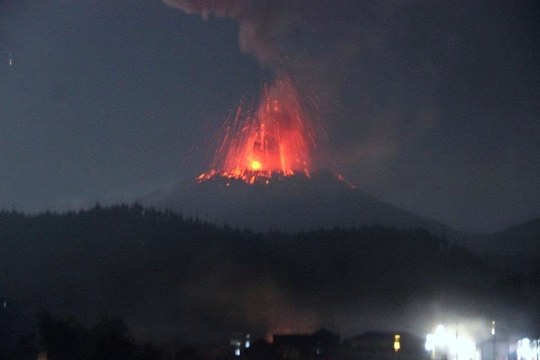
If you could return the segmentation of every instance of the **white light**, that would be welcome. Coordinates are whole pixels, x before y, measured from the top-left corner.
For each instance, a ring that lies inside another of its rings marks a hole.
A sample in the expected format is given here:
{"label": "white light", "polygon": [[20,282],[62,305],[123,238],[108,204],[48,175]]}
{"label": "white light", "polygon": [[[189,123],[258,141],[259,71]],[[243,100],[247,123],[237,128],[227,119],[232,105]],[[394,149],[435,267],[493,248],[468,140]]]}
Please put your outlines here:
{"label": "white light", "polygon": [[527,338],[518,341],[518,347],[517,351],[519,360],[520,359],[531,359],[532,357],[531,341]]}
{"label": "white light", "polygon": [[456,342],[455,351],[457,354],[459,359],[473,359],[476,353],[476,345],[472,339],[465,337],[459,336]]}
{"label": "white light", "polygon": [[443,325],[438,325],[436,328],[434,336],[434,339],[435,345],[440,346],[445,346],[447,343],[447,335],[445,329]]}
{"label": "white light", "polygon": [[432,351],[434,348],[434,343],[433,334],[427,334],[426,337],[425,347],[426,351]]}

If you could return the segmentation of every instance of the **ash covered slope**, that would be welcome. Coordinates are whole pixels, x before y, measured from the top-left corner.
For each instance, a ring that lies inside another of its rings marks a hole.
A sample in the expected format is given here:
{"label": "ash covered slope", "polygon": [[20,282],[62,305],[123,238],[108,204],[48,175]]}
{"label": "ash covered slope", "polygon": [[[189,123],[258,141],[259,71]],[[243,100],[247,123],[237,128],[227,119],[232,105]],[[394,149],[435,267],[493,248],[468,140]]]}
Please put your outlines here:
{"label": "ash covered slope", "polygon": [[347,228],[368,225],[383,225],[407,229],[424,228],[437,235],[453,232],[443,224],[420,217],[394,206],[376,199],[352,187],[329,172],[322,171],[314,174],[309,178],[303,175],[298,175],[271,179],[268,184],[263,183],[247,184],[243,181],[220,177],[216,177],[200,183],[195,182],[179,185],[171,191],[154,194],[142,200],[142,204],[162,209],[166,208],[187,216],[196,216],[203,220],[236,227],[263,231],[274,230],[294,232],[337,227]]}

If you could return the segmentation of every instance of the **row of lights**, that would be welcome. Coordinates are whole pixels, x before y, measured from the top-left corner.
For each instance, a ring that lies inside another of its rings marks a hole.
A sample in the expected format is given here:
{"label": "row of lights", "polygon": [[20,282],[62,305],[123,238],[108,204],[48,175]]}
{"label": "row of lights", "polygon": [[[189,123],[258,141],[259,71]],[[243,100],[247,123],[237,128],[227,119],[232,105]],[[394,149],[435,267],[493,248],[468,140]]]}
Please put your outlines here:
{"label": "row of lights", "polygon": [[231,339],[230,344],[233,347],[235,356],[241,356],[242,348],[247,349],[249,349],[251,345],[251,336],[250,334],[246,334],[244,339],[243,340],[237,337]]}
{"label": "row of lights", "polygon": [[475,342],[468,337],[460,335],[459,336],[457,331],[453,332],[448,330],[442,325],[438,325],[433,334],[427,334],[426,337],[425,347],[426,351],[431,352],[432,359],[442,358],[446,355],[454,355],[454,359],[479,359],[479,352],[477,351]]}
{"label": "row of lights", "polygon": [[531,341],[529,338],[525,338],[518,341],[517,354],[517,360],[540,360],[540,339],[536,339]]}

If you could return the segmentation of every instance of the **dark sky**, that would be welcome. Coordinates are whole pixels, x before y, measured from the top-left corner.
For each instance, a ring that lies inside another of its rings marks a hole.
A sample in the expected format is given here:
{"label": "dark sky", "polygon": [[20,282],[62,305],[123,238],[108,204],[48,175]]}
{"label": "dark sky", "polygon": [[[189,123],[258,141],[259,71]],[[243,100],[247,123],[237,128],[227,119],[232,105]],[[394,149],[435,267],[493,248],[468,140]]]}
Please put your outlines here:
{"label": "dark sky", "polygon": [[329,167],[339,172],[360,189],[390,203],[462,230],[489,232],[540,216],[540,9],[537,1],[455,1],[399,0],[365,1],[340,0],[186,1],[186,9],[212,3],[223,17],[191,15],[156,0],[48,0],[0,0],[0,207],[34,212],[46,209],[65,209],[135,199],[158,189],[195,177],[208,166],[212,137],[242,96],[255,97],[275,70],[287,70],[306,94],[318,99],[326,134],[315,156],[320,167]]}

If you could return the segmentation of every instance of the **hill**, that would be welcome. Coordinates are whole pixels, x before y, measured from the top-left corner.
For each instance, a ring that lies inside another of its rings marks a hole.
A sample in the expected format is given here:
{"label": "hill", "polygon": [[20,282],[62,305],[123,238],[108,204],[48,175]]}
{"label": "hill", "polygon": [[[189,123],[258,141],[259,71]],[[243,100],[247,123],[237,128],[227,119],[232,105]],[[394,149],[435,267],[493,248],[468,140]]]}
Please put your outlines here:
{"label": "hill", "polygon": [[135,336],[165,340],[176,337],[191,341],[226,338],[232,332],[249,332],[255,335],[292,331],[309,332],[323,326],[336,329],[345,336],[369,330],[409,329],[420,333],[436,319],[451,316],[491,317],[494,312],[511,324],[517,313],[534,313],[537,297],[530,295],[531,286],[517,288],[500,272],[488,268],[472,253],[424,230],[407,230],[378,226],[313,231],[291,234],[242,231],[185,218],[170,212],[160,212],[135,205],[93,209],[63,214],[45,213],[30,216],[11,212],[0,213],[0,229],[2,268],[1,289],[9,303],[4,311],[12,311],[17,321],[29,320],[39,309],[92,323],[105,315],[122,317]]}

